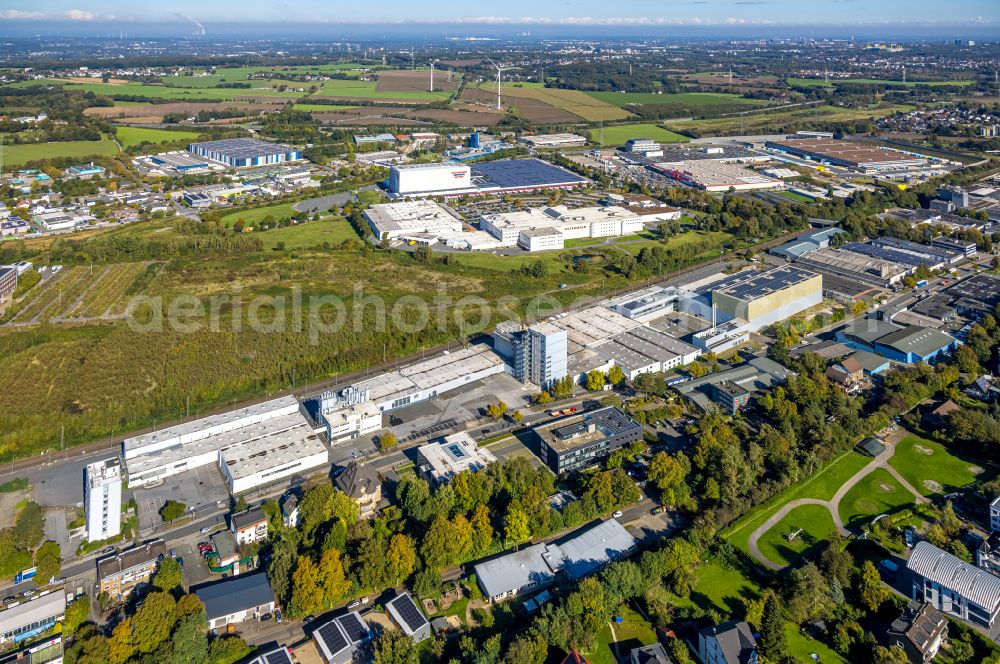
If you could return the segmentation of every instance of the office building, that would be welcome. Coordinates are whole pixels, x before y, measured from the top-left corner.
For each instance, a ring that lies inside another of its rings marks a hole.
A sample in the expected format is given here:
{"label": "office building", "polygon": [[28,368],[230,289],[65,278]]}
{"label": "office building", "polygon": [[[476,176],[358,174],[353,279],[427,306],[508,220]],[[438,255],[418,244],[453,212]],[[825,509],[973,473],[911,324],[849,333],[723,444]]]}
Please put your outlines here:
{"label": "office building", "polygon": [[607,519],[553,542],[530,545],[513,552],[474,565],[477,582],[486,597],[493,603],[546,587],[554,583],[559,574],[571,580],[578,580],[631,553],[637,545],[636,539],[615,519]]}
{"label": "office building", "polygon": [[[705,412],[718,407],[731,413],[735,411],[734,406],[744,407],[748,398],[754,394],[771,389],[783,383],[792,372],[769,358],[759,358],[755,357],[746,363],[718,373],[714,373],[674,385],[674,390]],[[733,386],[740,388],[740,392],[725,389]]]}
{"label": "office building", "polygon": [[349,612],[322,625],[313,631],[312,636],[319,654],[325,664],[349,664],[356,661],[355,657],[359,654],[361,647],[371,639],[371,631],[367,624],[357,612]]}
{"label": "office building", "polygon": [[12,266],[0,266],[0,302],[6,301],[13,293],[16,290],[18,275],[17,269]]}
{"label": "office building", "polygon": [[133,592],[149,583],[157,570],[160,559],[166,555],[166,547],[163,539],[157,539],[98,560],[97,564],[99,593],[107,596],[113,604],[124,600]]}
{"label": "office building", "polygon": [[610,406],[585,413],[565,417],[532,426],[532,431],[539,444],[539,453],[542,460],[557,474],[583,469],[599,462],[616,449],[642,439],[642,426],[616,407]]}
{"label": "office building", "polygon": [[907,564],[913,578],[912,599],[928,604],[939,611],[993,629],[1000,611],[1000,577],[971,565],[925,541],[917,543]]}
{"label": "office building", "polygon": [[252,619],[258,619],[265,614],[273,613],[275,606],[275,597],[264,572],[238,576],[196,589],[194,592],[205,607],[209,629],[225,628],[228,624],[236,624]]}
{"label": "office building", "polygon": [[191,144],[187,147],[190,153],[212,160],[233,168],[254,167],[295,161],[302,158],[300,152],[294,148],[253,138],[236,138]]}
{"label": "office building", "polygon": [[86,471],[85,498],[87,537],[88,541],[93,542],[101,541],[118,536],[121,532],[121,506],[122,484],[121,467],[118,457],[87,464]]}
{"label": "office building", "polygon": [[692,334],[691,339],[694,346],[705,352],[722,353],[750,342],[750,327],[747,321],[737,318],[710,327]]}
{"label": "office building", "polygon": [[394,623],[399,626],[402,631],[415,642],[419,642],[431,636],[430,624],[422,611],[409,593],[405,591],[386,603],[386,608]]}
{"label": "office building", "polygon": [[376,431],[382,427],[382,413],[370,399],[368,391],[359,391],[349,387],[343,390],[324,392],[314,399],[307,399],[303,405],[312,418],[325,427],[328,440],[331,444],[345,440],[352,439]]}
{"label": "office building", "polygon": [[978,248],[975,242],[943,236],[939,236],[931,240],[931,246],[934,247],[951,251],[967,258],[971,258],[977,254]]}
{"label": "office building", "polygon": [[933,660],[940,651],[948,633],[948,622],[944,615],[926,603],[911,601],[898,618],[892,622],[887,631],[887,639],[891,646],[901,648],[913,664],[925,664]]}
{"label": "office building", "polygon": [[1000,533],[1000,495],[990,503],[990,526],[992,532]]}
{"label": "office building", "polygon": [[678,289],[655,286],[633,292],[612,300],[607,305],[611,310],[627,318],[642,322],[656,319],[676,310],[679,297]]}
{"label": "office building", "polygon": [[661,145],[657,142],[651,139],[645,138],[634,138],[626,141],[623,147],[623,151],[627,153],[640,155],[647,158],[662,157],[664,153]]}
{"label": "office building", "polygon": [[697,657],[704,664],[754,664],[758,663],[757,645],[756,640],[751,629],[747,623],[742,621],[732,621],[700,630],[698,634]]}
{"label": "office building", "polygon": [[505,357],[510,359],[513,370],[512,375],[518,380],[535,384],[544,389],[548,389],[557,380],[564,378],[567,374],[567,332],[550,323],[539,323],[527,328],[515,325],[499,325],[495,337],[499,335],[507,339],[501,340],[498,352],[502,354],[509,344],[510,352]]}
{"label": "office building", "polygon": [[230,529],[239,545],[247,545],[254,542],[263,542],[268,533],[268,520],[266,514],[261,506],[257,506],[232,515],[230,521]]}
{"label": "office building", "polygon": [[57,589],[52,592],[38,596],[29,600],[9,606],[0,612],[0,644],[14,642],[20,642],[44,632],[63,619],[66,606],[66,596],[62,589]]}
{"label": "office building", "polygon": [[747,272],[743,279],[712,290],[712,305],[727,318],[746,320],[748,331],[755,331],[795,315],[822,302],[822,277],[813,272],[794,266],[780,266],[764,272]]}
{"label": "office building", "polygon": [[443,440],[429,443],[418,448],[417,453],[418,467],[432,485],[447,482],[460,473],[466,471],[477,471],[498,460],[486,447],[479,447],[473,438],[465,431],[445,436]]}

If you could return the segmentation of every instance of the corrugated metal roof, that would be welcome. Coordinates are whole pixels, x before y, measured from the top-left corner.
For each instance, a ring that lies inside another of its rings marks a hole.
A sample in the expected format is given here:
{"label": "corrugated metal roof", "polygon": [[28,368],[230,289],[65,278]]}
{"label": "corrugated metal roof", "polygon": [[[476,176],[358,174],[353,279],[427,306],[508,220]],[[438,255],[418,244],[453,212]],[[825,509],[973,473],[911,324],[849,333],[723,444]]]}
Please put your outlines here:
{"label": "corrugated metal roof", "polygon": [[960,559],[927,542],[921,542],[916,545],[907,566],[913,572],[953,590],[972,602],[988,610],[992,613],[1000,609],[1000,578]]}

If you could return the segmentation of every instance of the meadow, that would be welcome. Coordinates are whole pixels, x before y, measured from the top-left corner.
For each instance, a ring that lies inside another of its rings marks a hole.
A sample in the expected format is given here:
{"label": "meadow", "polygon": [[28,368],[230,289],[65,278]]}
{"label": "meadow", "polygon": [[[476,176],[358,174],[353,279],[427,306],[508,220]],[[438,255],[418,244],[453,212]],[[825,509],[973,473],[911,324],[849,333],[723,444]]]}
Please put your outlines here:
{"label": "meadow", "polygon": [[378,83],[374,81],[350,80],[335,79],[324,82],[314,96],[322,98],[370,99],[375,100],[439,101],[451,99],[452,91],[392,91],[378,90]]}
{"label": "meadow", "polygon": [[744,105],[748,106],[765,105],[762,101],[744,98],[737,94],[702,92],[678,93],[659,94],[651,93],[586,92],[585,94],[605,103],[621,107],[632,105],[663,105],[696,106]]}
{"label": "meadow", "polygon": [[590,140],[602,145],[622,145],[631,138],[648,138],[664,144],[675,143],[682,143],[690,141],[688,137],[669,130],[655,124],[647,123],[609,126],[590,131]]}
{"label": "meadow", "polygon": [[192,141],[198,138],[200,134],[192,131],[177,131],[138,127],[118,126],[116,132],[116,136],[125,148],[133,147],[146,142],[155,144],[182,141]]}
{"label": "meadow", "polygon": [[77,157],[82,159],[88,157],[109,156],[119,153],[119,147],[114,141],[104,137],[101,141],[76,141],[5,145],[3,149],[3,159],[5,167],[13,167],[20,166],[30,161],[45,159],[65,157]]}
{"label": "meadow", "polygon": [[948,81],[913,81],[869,79],[861,78],[839,79],[831,79],[828,83],[825,79],[813,78],[798,78],[792,77],[785,80],[789,86],[812,87],[832,87],[837,83],[846,83],[879,85],[883,84],[913,87],[918,85],[931,86],[958,86],[965,87],[971,85],[975,82],[970,80]]}
{"label": "meadow", "polygon": [[925,496],[941,495],[967,488],[975,482],[979,474],[986,473],[991,477],[997,473],[995,468],[985,469],[974,462],[964,460],[954,455],[942,444],[911,434],[898,443],[893,456],[888,463],[903,476],[914,488]]}

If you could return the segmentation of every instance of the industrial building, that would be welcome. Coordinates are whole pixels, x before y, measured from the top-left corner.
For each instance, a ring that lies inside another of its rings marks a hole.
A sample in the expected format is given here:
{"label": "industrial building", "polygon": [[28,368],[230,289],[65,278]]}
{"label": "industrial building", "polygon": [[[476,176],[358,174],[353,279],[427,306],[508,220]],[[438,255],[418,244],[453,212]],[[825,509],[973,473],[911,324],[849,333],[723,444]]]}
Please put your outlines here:
{"label": "industrial building", "polygon": [[820,138],[805,138],[782,141],[766,141],[765,148],[783,154],[789,154],[808,160],[848,168],[866,174],[877,174],[882,172],[916,168],[926,165],[928,159],[875,145],[848,141]]}
{"label": "industrial building", "polygon": [[417,449],[417,465],[420,471],[432,485],[445,483],[461,472],[468,471],[477,471],[498,460],[486,447],[479,447],[474,439],[465,431],[445,436],[443,440],[425,444]]}
{"label": "industrial building", "polygon": [[897,284],[910,273],[910,269],[889,261],[871,257],[840,249],[826,248],[813,251],[796,258],[795,264],[825,273],[831,273],[849,280],[860,282],[881,288],[888,288]]}
{"label": "industrial building", "polygon": [[303,404],[314,420],[325,426],[328,441],[332,444],[343,440],[352,439],[376,431],[382,427],[382,413],[371,400],[368,391],[360,391],[350,388],[338,392],[330,391],[324,392],[315,399],[307,401]]}
{"label": "industrial building", "polygon": [[645,138],[634,138],[627,140],[621,151],[629,154],[638,155],[647,158],[653,158],[663,156],[663,148],[659,143],[651,139]]}
{"label": "industrial building", "polygon": [[745,274],[743,279],[712,291],[712,305],[729,319],[741,319],[747,321],[749,331],[755,331],[822,303],[822,276],[795,266],[781,266],[764,272]]}
{"label": "industrial building", "polygon": [[167,552],[163,539],[156,539],[98,560],[97,564],[99,593],[107,596],[115,604],[127,598],[132,592],[148,584],[156,571],[160,560]]}
{"label": "industrial building", "polygon": [[611,300],[607,305],[611,310],[629,319],[643,322],[658,318],[676,310],[679,295],[677,289],[672,287],[668,288],[657,286],[652,286]]}
{"label": "industrial building", "polygon": [[785,186],[781,180],[764,175],[742,165],[714,160],[700,160],[676,164],[658,163],[651,168],[656,171],[684,184],[710,192],[745,191],[777,189]]}
{"label": "industrial building", "polygon": [[601,343],[578,351],[571,356],[569,368],[569,373],[581,381],[589,370],[597,369],[606,372],[613,366],[618,366],[630,381],[642,374],[664,372],[693,362],[703,351],[663,332],[647,326],[640,326],[616,335]]}
{"label": "industrial building", "polygon": [[769,155],[737,145],[729,144],[716,144],[712,145],[686,146],[680,145],[662,146],[663,154],[652,159],[646,160],[647,165],[653,167],[660,165],[679,165],[694,162],[743,163],[762,163],[772,160]]}
{"label": "industrial building", "polygon": [[730,369],[678,384],[673,387],[678,393],[706,412],[717,406],[732,414],[746,405],[749,397],[756,393],[768,390],[783,383],[792,372],[769,358],[759,358],[755,357],[746,363]]}
{"label": "industrial building", "polygon": [[152,482],[211,463],[217,463],[229,482],[231,492],[237,493],[327,464],[328,452],[301,411],[298,401],[291,395],[226,413],[211,416],[165,429],[127,439],[123,443],[123,450],[130,487]]}
{"label": "industrial building", "polygon": [[0,612],[0,644],[14,642],[20,642],[37,635],[49,629],[64,618],[66,606],[66,595],[60,588],[49,593],[41,595],[30,600],[10,605]]}
{"label": "industrial building", "polygon": [[637,545],[636,539],[615,519],[609,519],[555,542],[531,545],[475,565],[474,569],[477,582],[486,597],[493,603],[552,585],[560,574],[572,580],[578,580],[596,571],[609,563],[629,555]]}
{"label": "industrial building", "polygon": [[934,255],[914,249],[907,249],[887,244],[850,242],[843,245],[840,249],[847,251],[885,261],[900,264],[910,270],[915,270],[921,266],[934,270],[941,269],[947,264],[947,260],[938,255]]}
{"label": "industrial building", "polygon": [[931,240],[931,246],[955,252],[964,257],[970,258],[976,255],[978,250],[976,243],[968,240],[961,240],[944,236],[940,236]]}
{"label": "industrial building", "polygon": [[205,608],[209,629],[225,628],[228,624],[237,624],[252,619],[258,619],[265,614],[273,613],[275,606],[275,595],[264,572],[237,576],[193,590]]}
{"label": "industrial building", "polygon": [[922,244],[887,236],[871,240],[874,246],[890,249],[906,253],[919,260],[924,260],[923,264],[932,269],[938,269],[930,266],[937,265],[943,267],[960,262],[965,258],[964,254],[955,250]]}
{"label": "industrial building", "polygon": [[906,565],[913,577],[912,598],[929,604],[938,611],[992,629],[1000,615],[1000,578],[958,558],[925,541],[920,541],[915,547]]}
{"label": "industrial building", "polygon": [[532,241],[524,238],[551,236],[560,238],[557,248],[562,248],[564,239],[612,237],[632,234],[642,231],[649,222],[664,220],[659,210],[629,209],[617,206],[600,206],[572,209],[562,206],[507,213],[484,215],[479,222],[479,228],[496,238],[501,246],[511,246],[518,245],[530,251],[534,250]]}
{"label": "industrial building", "polygon": [[430,200],[416,200],[374,205],[364,211],[364,216],[376,238],[380,240],[407,239],[416,234],[438,237],[462,233],[463,222],[450,213],[448,209]]}
{"label": "industrial building", "polygon": [[733,319],[693,333],[691,339],[694,346],[705,352],[722,353],[745,344],[749,342],[750,330],[747,321],[740,319]]}
{"label": "industrial building", "polygon": [[567,374],[567,335],[566,331],[550,323],[541,323],[527,327],[511,320],[498,325],[493,335],[494,350],[508,361],[513,376],[518,380],[535,384],[546,390],[557,380],[564,378]]}
{"label": "industrial building", "polygon": [[434,164],[393,165],[385,185],[391,197],[458,196],[468,194],[497,194],[545,189],[574,187],[586,184],[588,180],[572,172],[539,159],[530,158],[492,161],[466,165],[450,163]]}
{"label": "industrial building", "polygon": [[520,137],[517,141],[537,149],[548,149],[584,146],[588,140],[583,136],[571,133],[557,133],[553,134],[527,135]]}
{"label": "industrial building", "polygon": [[485,344],[476,344],[469,347],[439,355],[433,358],[358,382],[352,388],[361,392],[367,391],[381,413],[433,398],[443,393],[469,384],[490,376],[504,372],[504,361]]}
{"label": "industrial building", "polygon": [[837,340],[852,348],[873,353],[890,360],[902,363],[932,362],[942,356],[952,352],[958,347],[958,342],[954,337],[935,329],[915,325],[901,326],[888,321],[871,318],[857,319],[837,330],[835,334]]}
{"label": "industrial building", "polygon": [[214,141],[189,144],[188,151],[193,154],[235,168],[254,167],[282,163],[299,160],[303,157],[296,149],[286,145],[273,143],[254,138],[235,138]]}
{"label": "industrial building", "polygon": [[173,175],[180,175],[195,174],[215,170],[223,170],[224,167],[189,152],[179,151],[174,151],[138,157],[132,160],[134,164],[150,169],[150,173],[154,172]]}
{"label": "industrial building", "polygon": [[88,542],[98,542],[118,536],[121,532],[122,486],[121,464],[118,456],[86,465],[85,497],[84,498],[87,535]]}
{"label": "industrial building", "polygon": [[769,250],[771,254],[793,261],[805,254],[816,250],[830,247],[834,236],[845,232],[837,227],[830,227],[801,234],[795,239]]}
{"label": "industrial building", "polygon": [[[961,281],[957,282],[943,290],[940,295],[945,299],[941,301],[955,315],[959,315],[978,320],[982,320],[988,313],[992,315],[1000,301],[1000,277],[984,273],[975,275]],[[919,305],[913,309],[920,311]],[[939,296],[932,296],[935,300]]]}
{"label": "industrial building", "polygon": [[557,474],[583,469],[600,461],[616,449],[642,439],[642,427],[619,409],[611,406],[581,414],[577,414],[534,425],[531,429],[539,445],[539,453],[542,460]]}
{"label": "industrial building", "polygon": [[684,215],[680,209],[669,206],[658,200],[651,197],[639,194],[627,193],[620,194],[611,192],[601,204],[612,206],[617,206],[643,217],[645,223],[657,221],[665,221],[678,220]]}

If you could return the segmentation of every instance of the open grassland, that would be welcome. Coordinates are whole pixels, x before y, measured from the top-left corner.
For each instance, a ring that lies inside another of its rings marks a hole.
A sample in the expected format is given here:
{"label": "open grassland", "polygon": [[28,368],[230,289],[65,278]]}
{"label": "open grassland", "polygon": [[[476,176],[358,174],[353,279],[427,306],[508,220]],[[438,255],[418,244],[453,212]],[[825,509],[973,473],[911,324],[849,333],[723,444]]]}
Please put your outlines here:
{"label": "open grassland", "polygon": [[[431,76],[431,70],[427,69],[409,70],[388,70],[379,72],[378,77],[377,90],[381,92],[430,92]],[[448,73],[437,68],[434,73],[434,91],[453,91],[459,86],[459,77],[453,75],[452,80],[448,81]]]}
{"label": "open grassland", "polygon": [[101,141],[75,141],[28,144],[5,145],[3,149],[3,162],[5,167],[14,167],[22,165],[30,161],[63,157],[80,158],[115,155],[120,150],[115,142],[104,137]]}
{"label": "open grassland", "polygon": [[663,105],[696,106],[743,105],[749,106],[766,105],[764,101],[744,98],[736,94],[701,92],[679,93],[666,94],[646,93],[588,92],[587,95],[606,103],[621,107],[632,105]]}
{"label": "open grassland", "polygon": [[316,93],[315,97],[358,99],[389,100],[422,101],[428,102],[446,100],[451,97],[451,92],[438,90],[434,92],[413,90],[409,91],[385,90],[380,90],[378,82],[372,81],[334,79],[324,82]]}
{"label": "open grassland", "polygon": [[294,203],[280,203],[274,205],[266,206],[248,210],[233,211],[222,216],[221,220],[223,224],[230,226],[238,221],[243,221],[245,226],[252,227],[256,225],[261,221],[270,216],[274,219],[281,219],[294,218],[301,215],[294,208]]}
{"label": "open grassland", "polygon": [[749,554],[749,538],[752,532],[766,521],[789,501],[800,498],[812,498],[820,500],[830,500],[841,486],[872,460],[868,457],[852,451],[839,457],[810,479],[777,496],[744,516],[723,532],[723,538]]}
{"label": "open grassland", "polygon": [[694,120],[666,121],[669,128],[680,131],[690,131],[702,136],[713,136],[737,134],[768,133],[779,133],[796,130],[807,125],[856,122],[884,117],[897,112],[907,112],[915,107],[901,104],[882,108],[842,108],[826,105],[770,111],[765,110],[746,115]]}
{"label": "open grassland", "polygon": [[318,112],[329,111],[346,110],[358,108],[358,106],[329,104],[305,103],[297,103],[293,105],[293,110],[308,112]]}
{"label": "open grassland", "polygon": [[[835,529],[832,517],[828,509],[817,505],[802,505],[792,510],[758,540],[758,545],[765,558],[784,566],[793,565],[816,554]],[[797,534],[790,542],[788,537],[793,533]]]}
{"label": "open grassland", "polygon": [[116,133],[119,140],[125,148],[133,147],[146,142],[155,144],[180,141],[191,141],[197,139],[200,134],[190,131],[177,131],[138,127],[118,127]]}
{"label": "open grassland", "polygon": [[334,218],[311,221],[296,225],[262,232],[258,236],[263,243],[264,249],[269,250],[277,249],[280,243],[285,249],[292,250],[306,249],[320,246],[325,242],[335,245],[348,240],[361,240],[350,224],[343,216]]}
{"label": "open grassland", "polygon": [[603,145],[622,145],[631,138],[648,138],[663,143],[679,143],[688,142],[690,138],[651,123],[634,124],[611,126],[600,129],[590,130],[590,140],[601,144],[603,139]]}
{"label": "open grassland", "polygon": [[840,516],[847,527],[859,528],[880,514],[895,512],[914,503],[914,496],[908,491],[885,469],[879,468],[868,475],[848,492],[840,504]]}
{"label": "open grassland", "polygon": [[[521,99],[534,100],[572,114],[586,121],[593,122],[623,120],[629,118],[631,114],[619,108],[578,91],[553,88],[545,88],[536,83],[517,83],[502,86],[502,98],[505,105],[517,108]],[[495,83],[484,82],[479,87],[482,91],[495,94],[496,90]]]}
{"label": "open grassland", "polygon": [[976,463],[964,460],[954,455],[942,444],[910,434],[896,444],[895,452],[889,463],[896,470],[917,490],[926,496],[940,495],[958,491],[973,484],[979,474],[988,473],[989,478],[996,474],[996,468],[985,469]]}
{"label": "open grassland", "polygon": [[972,85],[974,81],[969,80],[947,81],[913,81],[866,79],[862,78],[840,79],[832,79],[827,83],[825,79],[801,78],[792,77],[786,80],[789,86],[812,87],[832,87],[837,83],[907,86],[912,87],[919,85],[928,86],[959,86],[964,87]]}

